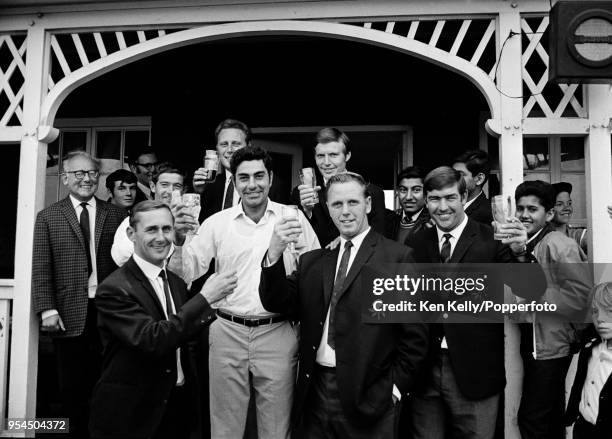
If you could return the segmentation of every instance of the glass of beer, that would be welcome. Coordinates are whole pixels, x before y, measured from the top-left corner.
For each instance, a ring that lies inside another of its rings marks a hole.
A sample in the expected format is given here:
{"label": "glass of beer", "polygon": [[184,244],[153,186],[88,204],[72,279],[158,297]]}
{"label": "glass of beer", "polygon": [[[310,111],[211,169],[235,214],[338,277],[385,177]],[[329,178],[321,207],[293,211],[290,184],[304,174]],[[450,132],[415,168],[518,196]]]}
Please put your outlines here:
{"label": "glass of beer", "polygon": [[[285,219],[292,219],[299,220],[298,207],[294,205],[283,205],[282,208],[282,217]],[[295,242],[290,242],[287,247],[290,253],[296,253]]]}
{"label": "glass of beer", "polygon": [[[300,170],[299,175],[301,184],[306,185],[313,188],[317,186],[316,175],[313,167],[307,167],[309,168],[304,168]],[[312,205],[317,204],[319,201],[317,192],[315,191],[313,196]]]}
{"label": "glass of beer", "polygon": [[215,180],[217,175],[219,164],[219,160],[218,155],[216,150],[206,150],[204,160],[204,168],[207,172],[207,176],[206,181],[211,182]]}
{"label": "glass of beer", "polygon": [[[196,193],[184,193],[181,198],[182,203],[188,210],[190,214],[196,221],[198,220],[201,208],[200,201],[200,195]],[[195,235],[197,226],[192,226],[194,227],[187,232],[190,235]]]}
{"label": "glass of beer", "polygon": [[496,195],[491,200],[492,215],[494,219],[494,238],[497,240],[501,240],[507,238],[507,236],[498,233],[498,225],[508,223],[511,216],[512,212],[511,196]]}

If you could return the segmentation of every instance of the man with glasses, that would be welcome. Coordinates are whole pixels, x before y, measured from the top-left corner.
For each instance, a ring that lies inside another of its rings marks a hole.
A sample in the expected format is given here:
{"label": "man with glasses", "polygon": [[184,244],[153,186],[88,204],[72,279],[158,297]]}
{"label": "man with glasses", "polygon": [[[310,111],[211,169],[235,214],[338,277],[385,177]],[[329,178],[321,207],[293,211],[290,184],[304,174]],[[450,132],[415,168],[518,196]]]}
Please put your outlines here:
{"label": "man with glasses", "polygon": [[96,311],[93,300],[97,285],[116,268],[110,253],[114,232],[125,216],[125,210],[96,198],[94,194],[98,186],[99,162],[84,151],[74,151],[65,156],[62,161],[62,181],[69,191],[69,196],[40,211],[35,222],[32,285],[34,311],[41,317],[41,330],[49,332],[54,342],[59,380],[62,415],[70,418],[70,429],[72,437],[87,437],[87,424],[88,400],[94,383],[98,379],[101,362],[101,347],[96,326]]}
{"label": "man with glasses", "polygon": [[149,200],[153,199],[150,186],[153,177],[157,172],[158,159],[154,151],[149,148],[138,151],[135,155],[135,160],[130,163],[130,170],[137,176],[138,182],[137,186],[136,203],[149,199]]}

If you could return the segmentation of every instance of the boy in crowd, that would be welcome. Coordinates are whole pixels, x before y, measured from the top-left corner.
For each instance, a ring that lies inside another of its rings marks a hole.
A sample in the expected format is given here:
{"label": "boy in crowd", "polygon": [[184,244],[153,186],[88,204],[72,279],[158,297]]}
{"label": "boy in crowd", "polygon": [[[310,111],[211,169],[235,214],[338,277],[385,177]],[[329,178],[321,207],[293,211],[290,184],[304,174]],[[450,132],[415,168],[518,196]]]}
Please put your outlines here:
{"label": "boy in crowd", "polygon": [[592,320],[598,336],[591,338],[581,351],[579,357],[577,371],[569,400],[566,416],[566,425],[574,424],[573,431],[573,439],[602,439],[609,436],[612,429],[612,419],[609,415],[612,411],[612,380],[610,379],[612,370],[612,283],[604,283],[595,288],[592,304]]}
{"label": "boy in crowd", "polygon": [[107,176],[106,182],[106,186],[110,195],[110,199],[108,201],[117,206],[125,209],[129,214],[136,200],[137,180],[136,175],[131,172],[124,169],[118,169]]}
{"label": "boy in crowd", "polygon": [[455,159],[452,167],[461,173],[466,183],[468,193],[468,197],[464,207],[464,211],[468,217],[476,221],[489,225],[493,221],[490,202],[482,189],[489,179],[490,169],[488,154],[482,150],[471,150],[463,153]]}
{"label": "boy in crowd", "polygon": [[565,405],[564,386],[566,375],[578,337],[579,324],[572,322],[582,322],[592,284],[586,256],[574,240],[555,230],[550,222],[554,215],[555,191],[551,184],[539,180],[524,182],[518,186],[515,193],[516,205],[516,215],[526,228],[528,237],[526,250],[529,258],[543,266],[547,281],[546,291],[539,301],[557,305],[557,313],[532,313],[525,318],[528,323],[521,324],[521,353],[524,369],[523,391],[518,414],[518,424],[523,439],[538,438],[564,438],[564,429],[562,419]]}

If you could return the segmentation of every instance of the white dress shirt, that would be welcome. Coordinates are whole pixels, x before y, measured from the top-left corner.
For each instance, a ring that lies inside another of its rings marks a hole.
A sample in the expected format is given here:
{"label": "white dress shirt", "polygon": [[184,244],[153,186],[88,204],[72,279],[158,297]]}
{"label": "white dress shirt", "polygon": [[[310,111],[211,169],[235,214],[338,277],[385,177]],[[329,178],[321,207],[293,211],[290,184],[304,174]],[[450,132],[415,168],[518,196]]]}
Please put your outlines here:
{"label": "white dress shirt", "polygon": [[[464,214],[464,218],[460,224],[456,228],[452,230],[447,232],[442,230],[436,225],[437,234],[438,236],[438,243],[439,251],[441,252],[443,245],[445,241],[444,235],[448,233],[452,236],[449,239],[451,247],[450,256],[452,256],[457,243],[467,224],[468,220],[468,216]],[[444,350],[448,348],[446,337],[442,337],[441,346]]]}
{"label": "white dress shirt", "polygon": [[612,350],[608,348],[606,340],[602,340],[602,342],[593,348],[588,364],[587,376],[583,387],[579,409],[580,413],[586,421],[594,425],[596,424],[599,411],[599,400],[601,391],[610,376],[612,372]]}
{"label": "white dress shirt", "polygon": [[474,202],[482,195],[484,195],[484,193],[482,190],[478,195],[471,200],[467,201],[464,206],[464,211]]}
{"label": "white dress shirt", "polygon": [[[210,262],[214,257],[216,264],[215,268],[217,273],[237,269],[238,282],[234,292],[214,304],[214,307],[234,315],[248,317],[266,317],[276,315],[264,309],[259,296],[259,287],[262,261],[268,249],[275,224],[282,216],[282,204],[276,203],[268,199],[265,213],[257,224],[245,214],[241,203],[233,207],[218,212],[205,220],[194,237],[188,236],[183,248],[183,270],[185,282],[189,283],[208,272]],[[295,247],[299,255],[321,247],[314,231],[302,212],[298,211],[302,232]],[[283,259],[287,275],[295,270],[295,259],[286,248]]]}
{"label": "white dress shirt", "polygon": [[[161,270],[166,268],[166,263],[162,268],[145,260],[136,254],[134,254],[133,257],[134,261],[142,271],[149,281],[154,290],[167,319],[170,314],[176,314],[176,310],[173,299],[172,294],[170,294],[170,304],[172,309],[168,310],[166,306],[166,302],[163,279],[159,275]],[[176,349],[177,373],[177,386],[184,384],[184,374],[180,359],[180,348]]]}

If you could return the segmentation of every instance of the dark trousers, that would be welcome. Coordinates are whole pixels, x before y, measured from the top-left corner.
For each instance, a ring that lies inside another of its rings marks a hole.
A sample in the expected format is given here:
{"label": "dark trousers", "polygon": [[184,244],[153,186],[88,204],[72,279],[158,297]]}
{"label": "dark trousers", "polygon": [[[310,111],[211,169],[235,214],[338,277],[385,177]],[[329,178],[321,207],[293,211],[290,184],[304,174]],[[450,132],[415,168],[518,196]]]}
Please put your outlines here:
{"label": "dark trousers", "polygon": [[518,424],[522,439],[565,439],[565,429],[563,419],[565,407],[565,379],[572,357],[544,360],[535,360],[530,353],[523,353],[524,374],[521,401],[518,413]]}
{"label": "dark trousers", "polygon": [[89,299],[85,326],[82,334],[76,337],[58,338],[53,338],[57,367],[61,406],[60,416],[64,416],[70,418],[70,437],[82,439],[88,437],[89,400],[94,386],[100,376],[102,357],[102,348],[96,324],[97,313],[93,299]]}
{"label": "dark trousers", "polygon": [[190,398],[189,391],[186,386],[180,386],[174,388],[168,399],[165,413],[153,439],[166,439],[170,438],[177,439],[188,439],[193,428],[194,424],[194,419],[190,415],[194,413],[194,407],[190,403]]}
{"label": "dark trousers", "polygon": [[[399,416],[400,404],[390,404],[390,410],[376,423],[367,427],[359,427],[345,417],[340,403],[335,369],[318,366],[315,371],[313,379],[313,387],[305,409],[303,428],[303,439],[394,439],[396,435],[397,423]],[[392,393],[388,399],[392,401]]]}

